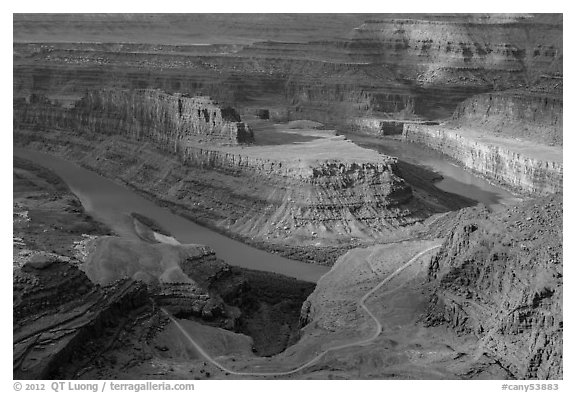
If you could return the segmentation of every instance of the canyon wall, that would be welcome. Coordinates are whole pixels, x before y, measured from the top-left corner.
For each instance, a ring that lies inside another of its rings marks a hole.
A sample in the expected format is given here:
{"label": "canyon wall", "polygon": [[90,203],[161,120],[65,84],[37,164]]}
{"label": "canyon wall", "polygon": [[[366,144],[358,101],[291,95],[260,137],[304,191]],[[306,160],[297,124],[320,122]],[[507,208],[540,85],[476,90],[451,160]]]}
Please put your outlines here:
{"label": "canyon wall", "polygon": [[562,197],[557,194],[531,201],[484,218],[470,218],[459,223],[446,239],[442,247],[429,266],[429,278],[436,288],[425,319],[428,325],[445,324],[461,334],[475,336],[479,341],[477,356],[486,354],[508,370],[514,379],[562,379],[563,308]]}
{"label": "canyon wall", "polygon": [[[212,250],[204,246],[192,245],[179,245],[189,253],[186,259],[172,261],[170,257],[158,260],[149,243],[113,237],[102,237],[97,239],[96,251],[86,263],[44,252],[38,253],[14,271],[14,346],[13,361],[14,377],[20,379],[76,378],[90,369],[114,371],[117,362],[125,362],[122,354],[127,355],[126,367],[133,367],[150,359],[159,348],[153,344],[154,338],[165,326],[159,306],[182,318],[193,318],[209,325],[249,335],[253,350],[260,356],[270,356],[282,351],[298,337],[299,307],[315,285],[278,275],[232,267],[217,258]],[[166,268],[166,262],[177,264],[181,269],[178,273],[170,267],[163,272],[160,283],[152,284],[149,279],[151,271]],[[134,257],[139,254],[146,260],[134,275]],[[271,334],[268,326],[274,326],[276,333]],[[95,283],[104,279],[105,285]]]}
{"label": "canyon wall", "polygon": [[[16,379],[49,379],[63,372],[61,366],[65,364],[79,352],[88,350],[98,351],[103,348],[94,349],[91,345],[98,340],[102,344],[110,339],[105,335],[115,328],[131,322],[131,318],[144,314],[149,314],[151,310],[146,285],[129,280],[119,281],[105,288],[92,284],[83,273],[69,263],[61,261],[41,264],[30,263],[14,271],[14,331],[13,374]],[[80,364],[74,364],[73,369],[79,368]]]}
{"label": "canyon wall", "polygon": [[[84,131],[103,134],[114,134],[120,131],[132,138],[151,140],[164,147],[176,145],[179,141],[189,137],[204,136],[214,143],[238,144],[253,142],[253,133],[232,107],[221,108],[208,97],[191,97],[180,94],[169,95],[158,90],[101,90],[88,93],[69,111],[50,104],[40,97],[31,97],[31,102],[45,105],[37,106],[31,111],[25,111],[19,115],[21,120],[28,123],[47,124],[59,128],[72,128],[76,126]],[[25,109],[26,105],[17,107]]]}
{"label": "canyon wall", "polygon": [[381,136],[402,135],[405,123],[406,124],[438,125],[438,122],[426,121],[402,120],[394,120],[378,118],[364,117],[360,117],[349,120],[348,124],[349,126],[348,132],[377,136]]}
{"label": "canyon wall", "polygon": [[483,176],[504,186],[520,193],[532,195],[541,195],[563,191],[563,163],[556,160],[537,159],[522,153],[513,148],[508,148],[503,144],[498,144],[498,141],[484,141],[480,138],[470,137],[468,133],[440,126],[427,126],[407,123],[404,127],[403,136],[407,141],[420,143],[437,150]]}
{"label": "canyon wall", "polygon": [[[367,151],[340,137],[322,138],[314,151],[324,152],[317,158],[306,154],[307,145],[260,146],[256,144],[236,146],[230,143],[229,133],[216,130],[221,118],[225,128],[229,127],[225,115],[215,115],[208,100],[209,125],[205,126],[204,110],[186,102],[181,96],[168,96],[162,93],[137,91],[113,93],[106,91],[102,94],[91,93],[72,108],[67,109],[36,98],[27,103],[22,100],[15,101],[14,115],[15,143],[54,153],[79,162],[86,167],[131,186],[178,209],[182,209],[199,222],[256,245],[262,242],[282,250],[304,247],[315,244],[320,254],[323,247],[342,247],[380,237],[400,236],[404,228],[422,220],[438,209],[414,197],[410,186],[397,175],[396,159]],[[317,255],[299,252],[291,257],[307,260],[316,259]],[[334,147],[343,150],[341,156],[334,152]],[[196,105],[201,98],[189,98]],[[178,101],[182,102],[182,112],[178,111]]]}
{"label": "canyon wall", "polygon": [[[146,43],[132,31],[131,44],[113,42],[108,39],[94,39],[95,31],[90,32],[91,38],[78,43],[53,39],[55,33],[65,27],[58,25],[61,16],[38,16],[32,24],[29,17],[17,16],[14,23],[16,40],[14,47],[14,96],[40,93],[64,101],[96,88],[159,88],[169,92],[201,92],[242,110],[258,107],[284,113],[287,120],[309,118],[323,122],[344,125],[349,117],[388,115],[399,118],[421,118],[431,120],[448,117],[460,101],[480,92],[532,84],[543,76],[562,76],[562,15],[515,15],[503,16],[451,14],[403,15],[365,15],[365,23],[361,23],[361,15],[337,15],[263,16],[246,27],[236,23],[209,39],[203,33],[194,35],[206,45],[182,44],[180,30],[195,29],[215,16],[187,16],[194,21],[193,26],[185,26],[177,16],[175,25],[160,35],[163,41]],[[298,29],[259,31],[276,19],[293,27],[299,17],[308,26],[312,18],[316,22],[304,32]],[[85,15],[79,18],[85,23],[106,26],[101,34],[120,28],[105,17]],[[132,28],[139,32],[141,25],[130,19],[118,34],[120,38]],[[26,36],[41,36],[48,26],[52,26],[45,40],[26,40]],[[221,27],[225,19],[239,16],[216,17],[215,26]],[[248,32],[259,39],[238,39]],[[335,20],[342,20],[343,26],[333,26]],[[323,26],[327,33],[320,32],[319,26]],[[88,32],[83,30],[77,34],[82,36]]]}
{"label": "canyon wall", "polygon": [[[523,139],[547,145],[562,146],[563,142],[563,111],[562,88],[557,91],[543,92],[524,90],[516,90],[500,92],[495,92],[476,95],[459,104],[453,116],[451,124],[479,129],[492,134]],[[562,85],[561,80],[556,83]]]}
{"label": "canyon wall", "polygon": [[[156,341],[158,333],[163,330],[167,322],[159,306],[180,317],[190,318],[214,328],[215,333],[227,330],[244,333],[250,348],[263,357],[283,351],[298,335],[299,308],[315,285],[271,273],[249,270],[229,265],[216,257],[215,251],[203,245],[158,243],[155,230],[170,235],[153,221],[140,215],[134,221],[137,238],[109,236],[109,229],[93,221],[77,198],[55,173],[15,156],[14,165],[14,193],[13,316],[14,344],[13,363],[14,377],[21,379],[77,379],[92,371],[102,378],[110,371],[115,377],[126,376],[125,370],[155,360],[156,354],[164,355],[165,347]],[[133,376],[146,375],[138,371]]]}
{"label": "canyon wall", "polygon": [[499,87],[530,83],[536,79],[543,73],[562,73],[562,15],[475,15],[451,15],[404,18],[387,17],[370,20],[354,30],[354,37],[358,40],[375,40],[380,46],[380,62],[394,64],[400,74],[427,85],[460,84]]}

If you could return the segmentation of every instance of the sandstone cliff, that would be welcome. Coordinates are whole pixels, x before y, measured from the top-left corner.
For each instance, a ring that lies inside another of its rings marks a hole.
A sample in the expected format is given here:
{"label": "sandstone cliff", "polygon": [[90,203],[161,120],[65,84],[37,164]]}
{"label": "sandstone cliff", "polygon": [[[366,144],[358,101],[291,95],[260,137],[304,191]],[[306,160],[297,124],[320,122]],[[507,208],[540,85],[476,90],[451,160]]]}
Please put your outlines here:
{"label": "sandstone cliff", "polygon": [[543,73],[562,73],[562,17],[558,15],[477,15],[451,15],[416,17],[410,19],[389,17],[370,20],[354,30],[355,37],[360,40],[376,40],[380,46],[380,58],[381,62],[394,64],[400,74],[426,85],[454,84],[499,87],[530,83],[536,79]]}
{"label": "sandstone cliff", "polygon": [[562,338],[563,334],[562,277],[562,198],[559,194],[531,201],[485,218],[470,219],[460,223],[447,238],[439,252],[429,265],[429,276],[436,288],[426,319],[429,325],[446,324],[462,334],[475,335],[479,340],[477,355],[487,354],[506,368],[516,379],[562,379]]}
{"label": "sandstone cliff", "polygon": [[562,146],[563,138],[563,110],[562,89],[549,93],[526,90],[516,90],[481,94],[472,97],[459,104],[453,116],[451,125],[474,128],[497,135],[528,140],[547,145]]}
{"label": "sandstone cliff", "polygon": [[49,379],[62,372],[59,368],[67,363],[77,352],[86,350],[90,342],[105,340],[106,333],[128,322],[139,313],[146,313],[149,305],[146,287],[142,284],[131,281],[118,282],[107,288],[102,288],[93,284],[75,267],[66,262],[56,261],[40,267],[30,264],[14,272],[14,375],[15,379]]}
{"label": "sandstone cliff", "polygon": [[[221,108],[208,97],[191,97],[179,94],[170,95],[157,90],[101,90],[87,93],[70,111],[45,103],[44,107],[39,107],[32,111],[27,111],[21,114],[21,121],[40,124],[45,123],[60,128],[79,127],[82,131],[105,134],[116,134],[120,132],[133,138],[151,140],[165,148],[176,146],[178,142],[188,137],[202,136],[208,138],[213,143],[224,143],[233,144],[253,142],[253,134],[234,109],[227,107]],[[33,96],[30,101],[42,100]]]}
{"label": "sandstone cliff", "polygon": [[503,138],[490,138],[484,134],[470,130],[464,130],[452,129],[445,126],[429,126],[413,124],[404,125],[403,137],[408,141],[420,143],[440,151],[470,169],[517,192],[532,195],[541,195],[563,191],[563,168],[561,151],[543,146],[535,146],[515,140],[507,140]]}
{"label": "sandstone cliff", "polygon": [[402,135],[404,128],[404,124],[411,124],[434,125],[440,124],[437,122],[427,121],[401,120],[397,119],[393,120],[380,118],[364,117],[357,118],[351,119],[347,122],[350,128],[346,131],[358,134],[363,134],[381,137],[381,136]]}
{"label": "sandstone cliff", "polygon": [[[83,209],[79,200],[59,177],[52,172],[16,156],[14,162],[14,226],[13,283],[14,377],[21,379],[76,379],[91,372],[100,375],[126,376],[123,372],[148,361],[155,362],[154,353],[165,349],[154,340],[166,324],[159,310],[159,306],[182,318],[192,319],[209,331],[218,332],[222,328],[247,334],[248,352],[268,356],[282,351],[297,338],[299,311],[302,302],[315,285],[274,274],[234,267],[217,258],[214,251],[206,246],[179,244],[153,220],[140,215],[134,215],[136,238],[110,236],[110,229],[94,221]],[[143,376],[145,372],[137,372],[134,376]],[[170,243],[160,243],[172,238]]]}
{"label": "sandstone cliff", "polygon": [[[63,101],[97,88],[159,88],[171,92],[202,92],[239,108],[262,108],[263,104],[286,120],[305,118],[342,124],[350,117],[367,116],[422,117],[426,119],[436,119],[449,116],[460,101],[476,93],[531,84],[543,75],[562,76],[562,15],[499,15],[366,15],[366,22],[348,26],[348,34],[323,34],[318,25],[330,31],[343,29],[332,25],[335,19],[358,20],[359,16],[314,15],[315,22],[307,34],[291,29],[260,32],[258,42],[238,43],[238,36],[230,33],[239,27],[237,22],[217,44],[208,39],[205,46],[180,44],[179,35],[175,42],[119,44],[103,39],[80,44],[57,43],[48,35],[45,43],[14,44],[14,96],[42,93]],[[50,26],[50,17],[43,24],[15,23],[15,35],[19,27],[26,25],[25,35]],[[256,30],[278,16],[267,16],[260,19],[256,25],[245,26],[241,29]],[[108,24],[104,18],[96,18],[96,23]],[[56,24],[51,31],[64,28]],[[310,16],[299,16],[309,22]]]}
{"label": "sandstone cliff", "polygon": [[[188,105],[183,97],[140,91],[132,92],[92,94],[71,109],[55,106],[41,100],[28,103],[16,102],[14,112],[17,143],[32,144],[37,148],[52,149],[101,173],[117,179],[158,198],[191,210],[196,219],[233,235],[287,245],[316,243],[341,246],[347,243],[394,235],[404,227],[421,220],[435,209],[414,198],[410,187],[397,175],[396,160],[359,147],[327,131],[308,131],[288,130],[290,134],[278,134],[285,139],[300,138],[308,143],[295,144],[235,146],[230,144],[222,145],[222,135],[229,135],[230,124],[220,112],[207,111],[211,117],[207,126],[202,109]],[[179,113],[177,100],[184,102]],[[195,104],[202,102],[197,98],[189,98]]]}

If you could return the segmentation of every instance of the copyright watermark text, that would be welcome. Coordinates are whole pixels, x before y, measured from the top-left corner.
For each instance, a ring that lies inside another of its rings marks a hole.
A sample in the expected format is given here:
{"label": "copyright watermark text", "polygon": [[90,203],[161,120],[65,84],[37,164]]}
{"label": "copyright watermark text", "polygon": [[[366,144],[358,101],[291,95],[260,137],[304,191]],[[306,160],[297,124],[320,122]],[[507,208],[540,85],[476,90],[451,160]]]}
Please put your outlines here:
{"label": "copyright watermark text", "polygon": [[194,391],[194,384],[190,383],[150,382],[152,381],[142,382],[118,382],[110,381],[88,382],[62,381],[52,381],[54,382],[41,383],[14,382],[13,387],[15,392],[49,391],[57,393],[62,392],[133,392],[137,393],[142,392],[169,391],[189,392]]}
{"label": "copyright watermark text", "polygon": [[511,391],[519,391],[523,392],[538,391],[555,391],[559,390],[559,385],[555,383],[525,383],[521,384],[517,383],[516,384],[510,383],[503,383],[501,389],[504,391],[508,390]]}

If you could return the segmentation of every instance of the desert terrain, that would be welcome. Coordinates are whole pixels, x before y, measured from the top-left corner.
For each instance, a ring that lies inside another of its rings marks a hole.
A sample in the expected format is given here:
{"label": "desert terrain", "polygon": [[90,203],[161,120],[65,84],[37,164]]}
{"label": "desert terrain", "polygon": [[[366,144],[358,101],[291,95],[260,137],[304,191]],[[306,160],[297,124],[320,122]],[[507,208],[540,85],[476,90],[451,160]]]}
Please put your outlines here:
{"label": "desert terrain", "polygon": [[13,14],[13,377],[24,379],[563,379],[563,47],[562,14]]}

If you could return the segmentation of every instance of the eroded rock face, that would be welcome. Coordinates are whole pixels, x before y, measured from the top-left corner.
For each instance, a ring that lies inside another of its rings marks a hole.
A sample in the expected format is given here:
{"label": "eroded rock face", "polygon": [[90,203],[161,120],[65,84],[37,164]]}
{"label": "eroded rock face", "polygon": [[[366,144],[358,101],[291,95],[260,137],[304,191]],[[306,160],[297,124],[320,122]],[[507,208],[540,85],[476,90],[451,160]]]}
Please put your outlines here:
{"label": "eroded rock face", "polygon": [[74,124],[81,126],[84,131],[105,134],[123,133],[133,138],[152,140],[166,148],[173,148],[179,141],[189,137],[207,137],[211,143],[240,144],[253,142],[253,133],[233,108],[219,106],[208,97],[191,97],[180,94],[167,94],[157,90],[119,90],[105,90],[89,92],[71,110],[63,111],[48,105],[42,110],[31,111],[21,114],[26,121],[39,123],[48,122],[54,126],[69,127]]}
{"label": "eroded rock face", "polygon": [[368,21],[353,31],[357,40],[375,40],[380,46],[380,62],[402,65],[397,71],[426,85],[440,85],[444,84],[478,86],[495,84],[501,86],[517,83],[525,83],[526,78],[539,77],[538,73],[547,72],[562,72],[562,18],[558,15],[444,15],[409,18],[381,18]]}
{"label": "eroded rock face", "polygon": [[557,194],[548,197],[536,199],[488,217],[468,220],[460,223],[447,238],[439,252],[429,265],[429,278],[437,287],[426,318],[430,325],[445,323],[460,333],[475,335],[479,340],[478,354],[485,353],[497,360],[517,379],[562,379],[562,337],[563,333],[562,300],[563,289],[562,284],[562,196]]}
{"label": "eroded rock face", "polygon": [[460,104],[453,115],[452,124],[467,127],[481,128],[483,131],[504,136],[519,138],[549,145],[563,145],[563,110],[562,89],[552,94],[532,92],[528,90],[515,90],[482,94],[471,97]]}
{"label": "eroded rock face", "polygon": [[[84,91],[102,87],[119,88],[159,88],[169,91],[191,92],[200,91],[238,107],[259,108],[264,100],[270,107],[270,117],[285,120],[307,118],[327,122],[344,122],[353,117],[393,112],[396,117],[419,115],[431,120],[448,116],[460,101],[478,92],[529,84],[544,74],[562,74],[562,15],[483,15],[448,14],[402,15],[365,15],[365,23],[337,25],[339,30],[348,25],[346,34],[323,34],[317,26],[332,30],[339,15],[314,15],[314,26],[304,34],[293,28],[258,32],[259,40],[238,44],[237,22],[227,27],[229,45],[192,46],[163,44],[69,43],[29,44],[30,39],[15,45],[14,79],[15,96],[49,92],[55,96],[62,90],[68,95],[81,95]],[[259,23],[271,23],[275,16],[260,16],[258,24],[240,28],[258,29]],[[28,20],[24,36],[45,25],[32,24]],[[19,33],[18,17],[15,23],[15,34]],[[45,16],[47,26],[55,23]],[[130,23],[121,23],[130,30]],[[197,20],[189,25],[199,26]],[[53,29],[63,28],[56,23]]]}
{"label": "eroded rock face", "polygon": [[[20,134],[24,143],[36,140],[70,158],[77,160],[100,173],[113,177],[155,196],[195,210],[202,206],[210,216],[208,223],[237,235],[292,244],[295,240],[313,242],[324,240],[341,246],[353,238],[363,240],[393,234],[396,230],[422,220],[429,212],[426,204],[413,198],[411,187],[397,175],[396,159],[363,150],[341,137],[330,136],[302,137],[320,141],[300,152],[298,145],[250,147],[221,145],[222,135],[230,135],[230,127],[240,124],[227,121],[235,112],[216,112],[216,117],[203,118],[204,109],[194,108],[202,99],[189,97],[190,104],[182,103],[182,115],[177,114],[178,100],[185,102],[179,95],[172,96],[157,92],[137,91],[133,94],[122,91],[90,94],[74,108],[68,109],[45,103],[15,103],[15,127],[30,129]],[[339,158],[331,149],[332,144],[342,149],[343,154],[353,158]],[[145,140],[154,143],[142,145]],[[210,108],[208,115],[215,116]],[[55,135],[64,132],[66,137]],[[172,159],[166,159],[166,151]]]}
{"label": "eroded rock face", "polygon": [[164,307],[174,315],[187,316],[191,315],[208,320],[221,316],[224,308],[222,299],[217,292],[210,293],[209,288],[211,281],[219,278],[204,274],[205,268],[189,268],[191,264],[195,266],[205,266],[216,265],[219,271],[229,269],[225,263],[217,259],[213,250],[205,246],[193,245],[150,243],[117,237],[102,237],[94,241],[93,250],[80,267],[92,282],[103,285],[109,285],[117,280],[130,279],[147,283],[157,289],[154,298],[158,305]]}
{"label": "eroded rock face", "polygon": [[120,324],[131,316],[145,312],[148,302],[148,293],[145,285],[131,281],[120,281],[106,288],[92,284],[81,271],[67,262],[57,261],[41,269],[27,265],[14,271],[13,283],[14,317],[14,375],[15,379],[50,379],[59,373],[59,367],[67,363],[76,351],[84,351],[88,342],[102,338],[106,327],[113,327]]}
{"label": "eroded rock face", "polygon": [[439,151],[456,160],[465,166],[519,193],[533,195],[544,195],[552,193],[561,192],[563,188],[563,164],[556,159],[548,159],[544,157],[534,157],[532,153],[522,153],[522,146],[507,145],[502,141],[485,139],[482,135],[471,135],[471,132],[440,126],[429,126],[414,124],[405,124],[403,134],[406,140],[423,144]]}

